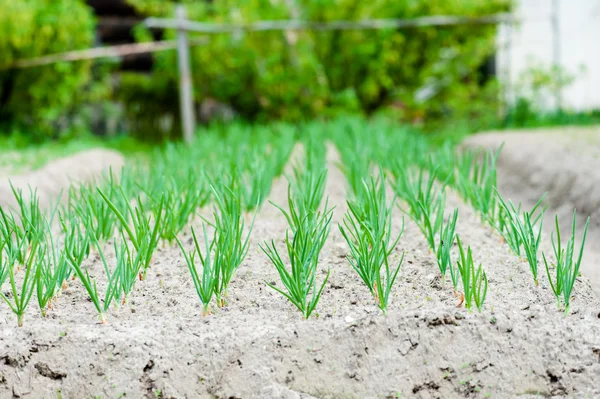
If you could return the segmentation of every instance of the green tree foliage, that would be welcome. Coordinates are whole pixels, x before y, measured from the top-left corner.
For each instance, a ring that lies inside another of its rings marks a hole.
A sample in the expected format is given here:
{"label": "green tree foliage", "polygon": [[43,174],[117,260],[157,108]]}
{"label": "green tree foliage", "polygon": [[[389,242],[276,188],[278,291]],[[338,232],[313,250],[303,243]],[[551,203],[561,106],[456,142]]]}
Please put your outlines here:
{"label": "green tree foliage", "polygon": [[57,130],[64,132],[73,113],[79,110],[83,100],[104,96],[106,86],[101,79],[91,86],[92,71],[90,62],[64,62],[50,65],[24,69],[6,69],[14,60],[91,47],[93,43],[95,27],[92,11],[85,5],[84,0],[0,0],[0,73],[0,123],[13,128],[19,128],[30,132],[34,140],[56,135]]}
{"label": "green tree foliage", "polygon": [[[192,49],[194,81],[197,100],[208,96],[232,105],[244,116],[254,119],[276,119],[296,120],[350,108],[368,113],[393,103],[407,119],[423,116],[432,117],[451,114],[467,114],[465,106],[483,91],[476,71],[493,51],[496,27],[488,25],[456,26],[403,29],[320,32],[246,32],[210,36],[210,44]],[[414,0],[410,1],[376,0],[369,1],[353,0],[249,0],[244,2],[229,0],[203,2],[183,1],[187,6],[188,18],[199,21],[223,23],[249,23],[259,20],[279,20],[296,19],[316,21],[394,18],[413,18],[431,15],[462,15],[474,17],[508,11],[511,0]],[[141,12],[154,16],[173,17],[175,3],[161,0],[127,0]],[[157,55],[156,74],[151,78],[158,85],[157,79],[167,79],[176,82],[175,53]],[[138,29],[139,40],[148,39],[148,33]],[[174,32],[166,32],[167,37],[174,37]]]}

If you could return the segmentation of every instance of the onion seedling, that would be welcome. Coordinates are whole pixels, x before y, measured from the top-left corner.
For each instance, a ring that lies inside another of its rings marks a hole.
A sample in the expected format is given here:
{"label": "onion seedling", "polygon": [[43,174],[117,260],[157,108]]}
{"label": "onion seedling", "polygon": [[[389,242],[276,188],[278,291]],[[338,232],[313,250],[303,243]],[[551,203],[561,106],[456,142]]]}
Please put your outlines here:
{"label": "onion seedling", "polygon": [[304,170],[297,166],[293,168],[293,174],[289,182],[288,195],[288,200],[293,200],[297,216],[297,220],[293,220],[287,219],[290,226],[295,227],[297,222],[305,217],[315,217],[323,198],[325,191],[325,186],[327,174],[327,170],[323,168],[313,171]]}
{"label": "onion seedling", "polygon": [[159,215],[163,207],[169,211],[163,214],[162,226],[160,233],[160,237],[166,240],[170,243],[174,242],[176,236],[181,232],[197,209],[205,205],[208,201],[210,197],[210,191],[203,177],[194,173],[190,168],[187,178],[184,180],[176,181],[172,176],[168,181],[160,190],[160,195],[154,194],[151,198],[151,207],[154,215]]}
{"label": "onion seedling", "polygon": [[114,272],[116,275],[116,283],[119,288],[119,295],[122,304],[126,304],[128,296],[132,290],[140,274],[142,266],[142,262],[141,260],[143,252],[138,252],[135,256],[132,252],[127,244],[125,237],[121,234],[122,239],[113,243],[116,257],[117,265]]}
{"label": "onion seedling", "polygon": [[396,193],[407,203],[409,209],[408,212],[402,210],[411,217],[419,227],[425,236],[429,246],[432,251],[436,252],[436,245],[435,238],[441,231],[443,223],[443,216],[445,205],[445,198],[444,185],[440,188],[435,188],[436,172],[432,170],[426,180],[424,169],[420,169],[416,177],[410,174],[406,167],[397,164],[394,171]]}
{"label": "onion seedling", "polygon": [[[64,277],[64,268],[70,268],[63,253],[58,251],[58,247],[55,243],[51,235],[49,235],[43,247],[45,256],[40,256],[38,266],[36,270],[35,280],[36,290],[36,295],[42,316],[45,317],[47,313],[47,309],[51,308],[51,302],[57,296],[61,289],[61,285]],[[47,229],[51,228],[48,224]]]}
{"label": "onion seedling", "polygon": [[261,205],[271,190],[272,183],[276,172],[274,163],[267,156],[256,149],[254,149],[251,154],[247,173],[243,174],[247,189],[244,198],[244,206],[246,210],[252,210]]}
{"label": "onion seedling", "polygon": [[233,275],[248,253],[250,236],[254,223],[253,219],[246,234],[244,234],[244,221],[241,190],[232,176],[230,183],[211,186],[216,204],[214,215],[214,225],[215,230],[214,247],[215,264],[220,275],[218,282],[215,287],[215,295],[219,306],[224,306],[228,292],[228,288]]}
{"label": "onion seedling", "polygon": [[3,249],[4,251],[5,242],[1,240],[0,241],[0,290],[7,278],[10,270],[10,268],[14,266],[14,261],[12,265],[9,262],[10,258],[6,255],[4,254]]}
{"label": "onion seedling", "polygon": [[[210,315],[210,310],[209,306],[219,279],[219,272],[214,261],[211,257],[215,242],[214,240],[209,244],[208,236],[205,223],[203,229],[205,245],[205,256],[201,249],[195,232],[193,228],[191,230],[195,248],[192,252],[187,253],[178,237],[176,240],[180,248],[183,253],[197,293],[203,305],[203,316]],[[202,271],[201,276],[198,272],[198,268],[195,261],[196,256],[199,258]]]}
{"label": "onion seedling", "polygon": [[338,165],[339,168],[345,176],[349,186],[350,192],[355,198],[359,198],[363,193],[364,186],[363,181],[367,179],[370,173],[371,161],[374,152],[372,146],[367,145],[364,135],[349,126],[344,131],[334,136],[335,142],[342,159],[342,163]]}
{"label": "onion seedling", "polygon": [[[71,187],[69,206],[78,216],[82,220],[88,220],[86,224],[89,228],[100,241],[104,241],[113,237],[115,224],[117,223],[117,216],[103,198],[98,196],[98,194],[92,185],[81,185],[77,191]],[[131,191],[132,181],[132,173],[129,168],[123,168],[120,176],[118,182],[111,168],[108,175],[103,177],[99,185],[104,193],[112,202],[114,206],[122,212],[126,212],[129,202],[128,198],[121,194]]]}
{"label": "onion seedling", "polygon": [[[273,241],[260,246],[262,250],[273,264],[277,270],[284,287],[285,291],[268,282],[267,285],[275,290],[292,302],[301,312],[305,319],[309,317],[316,307],[329,276],[329,270],[319,289],[316,279],[319,254],[329,233],[333,213],[333,209],[328,209],[327,202],[323,211],[301,215],[294,198],[289,187],[288,192],[289,213],[279,207],[292,229],[292,236],[291,240],[289,229],[286,233],[285,243],[291,269],[288,270]],[[313,186],[313,190],[317,190],[319,186]],[[314,195],[309,195],[308,198],[314,198]]]}
{"label": "onion seedling", "polygon": [[12,191],[18,204],[21,226],[29,244],[34,240],[40,240],[44,229],[43,217],[42,212],[39,206],[39,198],[37,194],[37,189],[35,190],[29,189],[29,201],[25,200],[21,189],[17,189],[10,183]]}
{"label": "onion seedling", "polygon": [[368,183],[363,181],[363,195],[352,201],[347,201],[348,207],[343,223],[339,227],[350,248],[350,253],[347,257],[350,264],[370,290],[381,310],[386,313],[390,293],[399,271],[404,257],[404,251],[396,268],[391,268],[389,264],[389,257],[402,236],[404,225],[396,238],[392,240],[391,223],[394,199],[389,206],[386,199],[385,185],[371,177]]}
{"label": "onion seedling", "polygon": [[471,249],[469,245],[465,254],[464,248],[459,237],[456,237],[457,241],[460,257],[457,261],[457,267],[463,284],[464,298],[464,304],[467,309],[471,309],[474,301],[479,311],[481,311],[487,294],[488,284],[487,275],[483,270],[481,264],[476,269],[474,263]]}
{"label": "onion seedling", "polygon": [[[146,211],[140,198],[138,197],[137,205],[134,210],[131,205],[127,203],[127,215],[132,219],[133,229],[129,226],[128,218],[119,211],[114,203],[99,189],[97,189],[99,193],[116,215],[121,224],[121,226],[127,234],[137,252],[143,254],[143,272],[140,277],[144,279],[146,275],[153,253],[158,244],[159,238],[159,231],[161,230],[164,207],[164,196],[156,210],[153,229],[151,226],[150,219],[146,214]],[[121,191],[122,197],[126,199],[125,193]]]}
{"label": "onion seedling", "polygon": [[451,251],[453,245],[456,237],[455,231],[458,215],[458,209],[457,207],[444,225],[439,236],[439,242],[437,246],[437,251],[436,253],[438,266],[442,276],[443,281],[445,282],[446,271],[450,269],[452,279],[455,289],[457,288],[457,280],[452,270]]}
{"label": "onion seedling", "polygon": [[69,252],[66,253],[68,261],[86,290],[98,313],[100,324],[107,324],[107,319],[106,314],[112,302],[118,300],[119,296],[119,290],[117,278],[119,274],[110,272],[108,265],[96,238],[90,233],[86,240],[92,240],[98,251],[103,264],[108,283],[101,302],[95,279],[90,276],[87,268],[84,269],[74,255]]}
{"label": "onion seedling", "polygon": [[458,174],[457,188],[462,197],[468,200],[471,204],[481,215],[482,219],[488,222],[491,226],[496,227],[500,213],[498,211],[498,203],[496,194],[497,184],[497,173],[496,166],[502,147],[501,145],[496,152],[487,152],[482,156],[480,152],[467,152],[457,160]]}
{"label": "onion seedling", "polygon": [[520,204],[518,210],[510,200],[507,202],[496,192],[498,202],[502,211],[507,217],[508,222],[506,226],[505,233],[506,240],[511,244],[511,249],[513,245],[519,245],[515,252],[519,255],[521,245],[523,248],[528,262],[536,285],[539,285],[538,276],[538,260],[537,256],[541,240],[543,217],[545,208],[542,209],[535,215],[543,200],[545,195],[536,203],[531,212],[523,212],[522,217],[520,213]]}
{"label": "onion seedling", "polygon": [[12,311],[17,317],[17,323],[19,327],[23,327],[23,320],[26,309],[34,292],[35,284],[35,278],[38,254],[44,256],[38,252],[40,242],[34,239],[32,246],[27,255],[24,264],[25,271],[21,283],[20,290],[17,286],[15,265],[16,259],[13,254],[8,254],[7,258],[5,258],[8,277],[10,282],[10,298],[0,291],[0,295],[9,306]]}
{"label": "onion seedling", "polygon": [[[95,237],[89,225],[81,226],[80,221],[73,215],[70,216],[68,224],[63,215],[58,215],[64,236],[63,253],[68,262],[61,262],[57,271],[57,284],[60,284],[60,289],[63,290],[67,288],[67,282],[73,272],[71,265],[74,263],[80,266],[84,260],[88,258],[90,251],[90,236]],[[90,222],[89,218],[83,222]]]}
{"label": "onion seedling", "polygon": [[90,233],[92,233],[100,240],[106,240],[112,237],[116,220],[116,216],[101,197],[99,197],[91,187],[83,184],[79,189],[78,193],[73,192],[70,196],[70,201],[69,208],[82,220],[89,219]]}
{"label": "onion seedling", "polygon": [[23,229],[16,222],[12,213],[8,213],[0,206],[0,238],[3,242],[4,250],[8,257],[14,258],[19,266],[25,264],[28,251],[30,247],[27,237]]}
{"label": "onion seedling", "polygon": [[590,218],[587,219],[584,230],[580,249],[578,255],[575,254],[575,238],[576,216],[576,211],[574,211],[572,225],[571,236],[567,242],[566,248],[562,246],[560,230],[558,220],[558,214],[555,218],[556,237],[552,232],[552,244],[556,260],[555,277],[553,281],[548,262],[544,253],[542,254],[551,287],[557,299],[557,303],[560,305],[560,296],[562,295],[566,315],[569,310],[570,302],[575,281],[579,273]]}

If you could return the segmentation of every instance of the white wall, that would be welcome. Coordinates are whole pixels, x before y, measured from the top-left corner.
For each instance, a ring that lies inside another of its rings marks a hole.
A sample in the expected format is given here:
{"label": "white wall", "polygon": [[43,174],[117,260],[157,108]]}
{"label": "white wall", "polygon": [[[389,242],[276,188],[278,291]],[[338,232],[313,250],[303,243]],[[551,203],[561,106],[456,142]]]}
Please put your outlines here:
{"label": "white wall", "polygon": [[[575,81],[562,92],[563,108],[574,110],[600,109],[600,0],[558,0],[560,65],[576,77]],[[513,98],[518,91],[517,82],[523,71],[527,70],[532,60],[548,67],[552,65],[554,54],[553,47],[552,0],[517,0],[518,5],[514,14],[520,22],[511,29],[503,26],[499,29],[498,41],[497,72],[502,81],[509,83],[509,97]],[[542,106],[548,109],[555,107],[554,97],[549,95],[544,97]]]}

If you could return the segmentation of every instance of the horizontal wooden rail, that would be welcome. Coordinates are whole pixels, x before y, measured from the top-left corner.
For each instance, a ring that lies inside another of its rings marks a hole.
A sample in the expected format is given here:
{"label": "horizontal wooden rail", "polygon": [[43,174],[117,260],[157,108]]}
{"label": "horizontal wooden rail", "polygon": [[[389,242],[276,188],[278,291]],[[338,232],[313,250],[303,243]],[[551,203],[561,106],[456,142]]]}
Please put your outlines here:
{"label": "horizontal wooden rail", "polygon": [[[87,60],[101,58],[122,57],[128,55],[169,50],[177,49],[177,40],[169,40],[165,41],[160,41],[136,43],[94,48],[82,50],[76,50],[67,52],[52,54],[34,58],[17,60],[12,64],[0,67],[0,69],[23,68],[27,68],[51,64],[56,62]],[[189,45],[203,45],[209,41],[205,38],[195,38],[189,40]]]}
{"label": "horizontal wooden rail", "polygon": [[288,20],[259,21],[246,24],[219,24],[191,21],[179,21],[174,19],[156,18],[147,18],[143,23],[148,27],[154,28],[177,29],[208,34],[227,33],[242,31],[251,31],[255,32],[281,30],[313,30],[318,31],[341,30],[363,30],[409,28],[413,28],[429,26],[436,26],[494,24],[514,21],[514,17],[509,14],[495,14],[481,17],[453,16],[429,16],[410,19],[385,19],[363,20],[343,21],[339,20],[318,22],[310,21]]}

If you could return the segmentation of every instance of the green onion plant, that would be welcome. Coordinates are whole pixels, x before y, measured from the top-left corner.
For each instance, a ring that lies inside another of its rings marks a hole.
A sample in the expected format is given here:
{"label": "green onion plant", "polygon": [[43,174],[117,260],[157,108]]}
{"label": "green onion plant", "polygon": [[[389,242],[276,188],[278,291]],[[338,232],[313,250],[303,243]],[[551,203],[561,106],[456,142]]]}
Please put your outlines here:
{"label": "green onion plant", "polygon": [[457,261],[457,266],[463,287],[463,299],[466,308],[470,310],[474,302],[479,311],[481,311],[487,294],[488,284],[487,276],[481,265],[475,268],[472,253],[470,246],[467,249],[466,253],[459,237],[457,237],[457,243],[459,250],[460,257]]}
{"label": "green onion plant", "polygon": [[560,302],[561,294],[565,313],[568,313],[573,290],[576,279],[579,274],[590,218],[587,219],[583,233],[581,244],[578,255],[575,251],[575,241],[576,211],[574,211],[572,225],[571,235],[568,240],[566,246],[562,245],[559,225],[558,220],[558,214],[555,218],[555,229],[556,235],[552,234],[552,243],[556,262],[553,278],[550,268],[549,263],[544,253],[542,254],[548,278],[552,289],[560,306]]}
{"label": "green onion plant", "polygon": [[[323,282],[318,287],[317,282],[317,269],[319,255],[329,233],[334,208],[329,208],[326,200],[323,211],[312,210],[311,206],[318,197],[319,183],[321,179],[310,179],[314,184],[311,188],[313,193],[304,193],[301,199],[296,199],[290,186],[288,190],[288,212],[278,206],[286,218],[291,229],[286,232],[285,244],[290,266],[289,270],[273,241],[264,243],[261,248],[277,270],[283,285],[283,289],[267,282],[267,285],[288,299],[295,306],[299,309],[305,319],[309,317],[315,309],[317,305],[329,276],[329,270]],[[300,209],[297,204],[305,207]]]}
{"label": "green onion plant", "polygon": [[381,310],[385,313],[388,305],[390,293],[400,269],[404,256],[403,251],[397,266],[390,266],[389,258],[401,238],[404,226],[396,237],[392,238],[392,215],[395,199],[389,204],[386,199],[385,186],[380,179],[371,178],[368,182],[364,182],[363,195],[347,201],[348,209],[345,215],[343,223],[339,227],[350,248],[350,252],[347,257],[350,264],[367,286]]}
{"label": "green onion plant", "polygon": [[497,199],[502,211],[508,220],[503,236],[517,255],[520,255],[520,249],[522,246],[536,285],[539,285],[538,276],[538,260],[537,256],[541,240],[543,217],[545,209],[541,207],[544,196],[536,203],[531,212],[520,212],[520,204],[517,209],[510,200],[506,201],[497,193]]}
{"label": "green onion plant", "polygon": [[439,267],[442,277],[442,281],[445,281],[446,272],[449,270],[451,274],[453,284],[456,290],[458,281],[452,268],[451,251],[453,245],[456,239],[456,233],[455,233],[458,216],[458,208],[456,208],[451,215],[443,225],[439,237],[436,254],[438,267]]}
{"label": "green onion plant", "polygon": [[[175,238],[183,253],[197,293],[203,306],[203,316],[210,315],[210,304],[220,277],[220,274],[216,264],[211,256],[215,244],[215,240],[209,243],[208,235],[206,229],[206,225],[203,223],[203,228],[205,247],[204,254],[200,246],[195,232],[193,228],[191,229],[194,245],[194,250],[187,252],[179,238]],[[200,265],[196,264],[196,256],[200,260]],[[200,274],[197,267],[201,265],[201,272]]]}
{"label": "green onion plant", "polygon": [[397,194],[408,205],[408,211],[402,210],[414,220],[425,236],[431,251],[436,252],[436,237],[441,231],[443,223],[445,204],[445,192],[444,186],[440,187],[436,186],[436,171],[430,171],[426,177],[425,169],[421,168],[416,176],[410,172],[407,166],[401,164],[397,164],[393,171],[395,182],[394,186]]}

